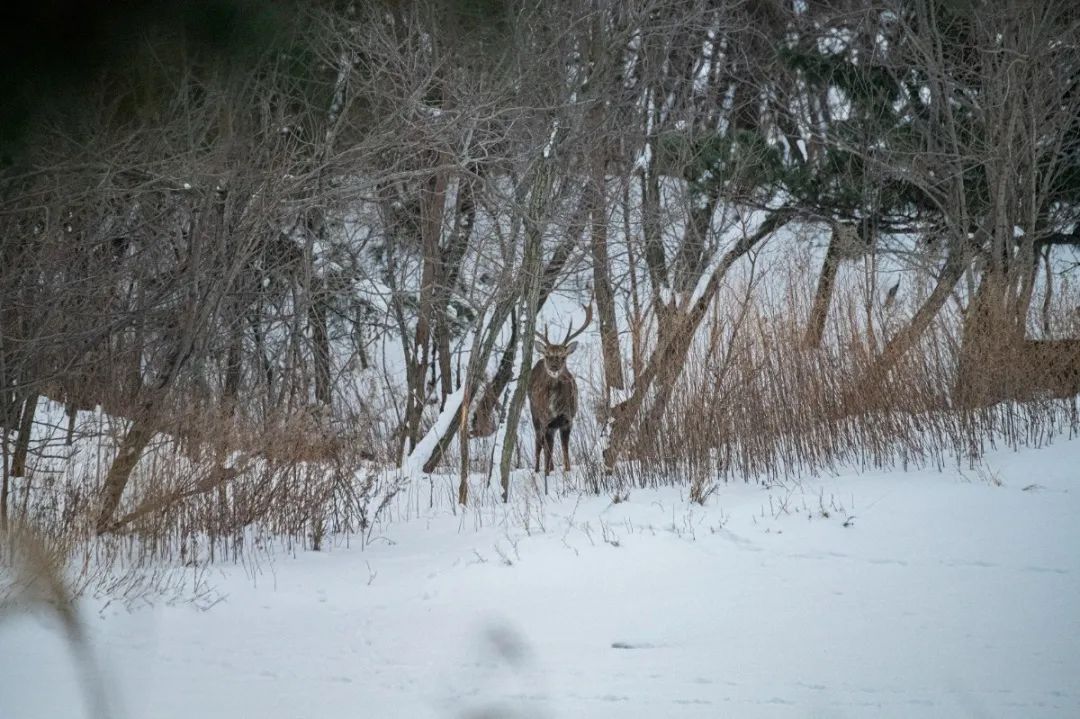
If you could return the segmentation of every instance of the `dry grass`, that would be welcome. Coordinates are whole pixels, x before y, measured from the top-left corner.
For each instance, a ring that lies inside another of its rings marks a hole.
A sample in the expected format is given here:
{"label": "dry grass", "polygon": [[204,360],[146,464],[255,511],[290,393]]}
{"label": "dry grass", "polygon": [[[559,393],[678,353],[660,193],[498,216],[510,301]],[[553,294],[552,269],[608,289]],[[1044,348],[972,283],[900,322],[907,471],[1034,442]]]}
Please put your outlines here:
{"label": "dry grass", "polygon": [[[82,415],[76,443],[67,448],[60,431],[45,431],[33,454],[26,478],[13,478],[9,509],[13,526],[34,527],[36,540],[64,571],[66,588],[74,595],[101,595],[130,604],[150,600],[189,601],[203,607],[218,601],[205,579],[205,567],[214,562],[239,562],[254,571],[274,552],[322,548],[329,535],[354,536],[366,542],[401,485],[400,477],[377,470],[364,443],[308,414],[264,425],[262,432],[243,432],[219,417],[205,416],[180,438],[158,434],[137,465],[119,506],[111,532],[99,536],[94,532],[97,497],[123,431],[122,423],[102,413]],[[0,572],[11,572],[7,557],[0,561]]]}
{"label": "dry grass", "polygon": [[[955,403],[962,319],[955,307],[945,312],[880,383],[861,383],[886,339],[905,322],[922,296],[915,289],[898,306],[881,307],[858,281],[837,284],[823,345],[810,348],[803,339],[814,277],[783,265],[735,279],[696,340],[660,422],[640,425],[623,461],[610,474],[601,468],[602,423],[588,409],[602,404],[586,370],[578,378],[585,394],[574,435],[574,464],[582,469],[580,489],[624,498],[631,488],[667,484],[687,485],[692,499],[704,503],[721,483],[735,480],[777,483],[798,475],[845,467],[972,466],[990,446],[1038,446],[1080,427],[1075,399],[1039,390],[1040,378],[1063,374],[1018,361],[1015,349],[974,358],[986,370],[983,381],[1014,397],[1022,375],[1024,400],[965,406]],[[108,535],[94,536],[94,510],[102,482],[125,430],[124,422],[101,414],[83,416],[74,447],[64,447],[61,422],[34,451],[28,477],[14,481],[9,507],[13,522],[32,527],[57,564],[70,566],[68,583],[74,593],[104,594],[134,603],[153,595],[211,604],[216,600],[200,574],[212,562],[237,562],[257,567],[270,552],[322,548],[329,538],[369,540],[382,521],[453,503],[452,481],[406,483],[369,449],[394,443],[367,422],[332,422],[327,416],[302,412],[276,417],[248,430],[226,417],[195,413],[170,420],[184,431],[158,435],[136,467]],[[1049,316],[1056,338],[1075,331],[1076,293],[1058,288]],[[484,477],[490,469],[491,442],[480,442],[471,453],[471,471]],[[516,465],[532,463],[526,429]],[[458,461],[452,452],[444,461],[453,468]],[[474,501],[496,501],[481,491]]]}
{"label": "dry grass", "polygon": [[[1078,342],[1032,343],[1000,349],[997,335],[984,344],[989,350],[971,359],[981,387],[992,387],[985,401],[962,406],[956,402],[962,317],[954,308],[943,312],[912,350],[879,382],[864,383],[885,340],[905,321],[905,309],[872,303],[868,313],[865,289],[854,282],[838,288],[832,302],[826,339],[819,348],[806,345],[805,324],[812,284],[791,271],[784,280],[766,285],[753,276],[731,292],[732,302],[719,306],[691,351],[662,420],[656,424],[640,423],[627,460],[609,475],[595,467],[588,473],[597,489],[618,493],[633,485],[689,484],[692,497],[703,501],[718,483],[734,480],[780,482],[793,476],[852,466],[863,468],[971,466],[990,446],[1039,446],[1064,433],[1071,435],[1080,429],[1072,382],[1080,364],[1071,359]],[[1068,292],[1055,297],[1055,324],[1062,335],[1074,331],[1076,295]],[[907,313],[921,298],[911,293]]]}

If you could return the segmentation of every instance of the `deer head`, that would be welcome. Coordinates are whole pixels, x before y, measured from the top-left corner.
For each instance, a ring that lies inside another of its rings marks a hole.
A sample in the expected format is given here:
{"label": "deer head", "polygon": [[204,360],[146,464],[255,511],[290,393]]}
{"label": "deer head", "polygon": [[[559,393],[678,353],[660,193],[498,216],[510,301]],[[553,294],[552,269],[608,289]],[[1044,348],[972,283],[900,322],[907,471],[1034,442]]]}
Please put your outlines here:
{"label": "deer head", "polygon": [[583,307],[587,313],[584,322],[577,330],[573,329],[572,322],[564,339],[558,343],[552,342],[548,336],[548,329],[545,324],[544,333],[536,332],[535,350],[542,356],[544,369],[552,378],[557,377],[565,371],[567,357],[576,350],[578,343],[572,340],[580,335],[589,325],[592,319],[592,301]]}

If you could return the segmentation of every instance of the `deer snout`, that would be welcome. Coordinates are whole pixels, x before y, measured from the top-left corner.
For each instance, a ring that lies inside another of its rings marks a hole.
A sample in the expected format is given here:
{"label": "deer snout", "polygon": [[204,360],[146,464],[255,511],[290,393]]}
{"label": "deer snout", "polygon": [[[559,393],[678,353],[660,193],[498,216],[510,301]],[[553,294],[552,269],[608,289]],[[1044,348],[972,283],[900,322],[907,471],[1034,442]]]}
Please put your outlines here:
{"label": "deer snout", "polygon": [[565,367],[565,358],[563,357],[549,356],[544,358],[544,365],[546,370],[550,375],[555,376],[559,375]]}

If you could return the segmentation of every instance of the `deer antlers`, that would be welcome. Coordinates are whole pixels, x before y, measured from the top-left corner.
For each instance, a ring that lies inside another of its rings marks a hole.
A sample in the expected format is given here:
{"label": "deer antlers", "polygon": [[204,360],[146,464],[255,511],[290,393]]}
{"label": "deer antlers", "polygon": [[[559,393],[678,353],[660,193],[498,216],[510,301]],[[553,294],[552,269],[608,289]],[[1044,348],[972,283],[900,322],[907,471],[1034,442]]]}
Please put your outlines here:
{"label": "deer antlers", "polygon": [[592,320],[592,300],[590,299],[589,303],[583,306],[586,312],[586,317],[583,324],[575,332],[573,329],[573,324],[571,324],[566,337],[561,344],[566,345],[573,339],[580,335],[588,327]]}
{"label": "deer antlers", "polygon": [[[591,297],[589,302],[582,306],[586,313],[584,323],[574,331],[572,321],[566,336],[559,345],[567,345],[572,340],[582,334],[592,321],[593,313],[592,307],[593,303]],[[548,346],[555,346],[550,340],[548,336],[548,325],[545,324],[543,333],[536,331],[537,340],[538,339]]]}

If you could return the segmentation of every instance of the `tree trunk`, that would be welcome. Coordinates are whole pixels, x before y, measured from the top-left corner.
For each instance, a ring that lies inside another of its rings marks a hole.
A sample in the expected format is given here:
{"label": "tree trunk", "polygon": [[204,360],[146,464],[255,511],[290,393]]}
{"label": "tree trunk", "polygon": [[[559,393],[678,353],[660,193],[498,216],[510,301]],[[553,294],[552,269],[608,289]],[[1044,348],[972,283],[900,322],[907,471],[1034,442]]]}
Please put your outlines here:
{"label": "tree trunk", "polygon": [[240,474],[241,470],[236,467],[226,467],[219,464],[211,470],[209,474],[189,489],[178,489],[161,496],[146,499],[130,512],[110,523],[107,529],[114,532],[140,518],[171,506],[182,500],[198,496],[215,490],[222,491],[227,483]]}
{"label": "tree trunk", "polygon": [[641,307],[637,276],[638,270],[630,219],[630,208],[629,183],[625,183],[623,189],[622,205],[623,225],[623,234],[626,247],[629,275],[631,309],[629,323],[631,346],[631,368],[635,385],[643,369],[642,330],[644,319]]}
{"label": "tree trunk", "polygon": [[[499,462],[499,473],[502,491],[502,499],[504,503],[508,501],[510,476],[512,458],[517,445],[517,429],[528,392],[532,363],[532,353],[527,349],[531,344],[528,338],[532,337],[535,330],[535,311],[527,315],[522,342],[523,349],[521,359],[518,381],[508,408],[505,427],[505,437]],[[535,301],[535,293],[529,293],[534,296],[530,300]],[[531,302],[526,301],[527,309]]]}
{"label": "tree trunk", "polygon": [[665,254],[661,232],[661,206],[659,185],[650,165],[649,171],[642,175],[642,230],[644,246],[644,257],[653,291],[654,300],[659,306],[662,288],[666,288],[668,279]]}
{"label": "tree trunk", "polygon": [[261,325],[261,315],[262,309],[260,302],[249,314],[248,321],[251,328],[254,344],[254,351],[260,370],[260,380],[265,383],[265,401],[267,405],[271,405],[274,394],[274,369],[267,355],[263,331]]}
{"label": "tree trunk", "polygon": [[415,447],[419,439],[420,428],[427,396],[426,385],[426,376],[430,359],[431,334],[436,284],[442,279],[440,239],[446,186],[445,175],[437,174],[430,178],[427,186],[421,192],[421,215],[420,220],[423,261],[413,356],[413,362],[408,373],[408,397],[406,417],[406,430],[410,451]]}
{"label": "tree trunk", "polygon": [[498,404],[499,398],[513,376],[513,363],[516,356],[516,349],[518,341],[518,324],[516,312],[511,311],[511,336],[500,358],[498,367],[491,381],[484,390],[480,400],[476,404],[476,408],[472,415],[472,426],[470,430],[470,437],[488,437],[495,433],[497,426],[495,415]]}
{"label": "tree trunk", "polygon": [[[231,334],[225,370],[223,394],[223,401],[225,412],[230,421],[226,431],[233,433],[235,426],[234,421],[236,413],[242,377],[242,363],[244,308],[237,305],[233,307]],[[223,536],[227,533],[229,507],[227,490],[224,481],[217,484],[216,500],[218,505],[217,528],[217,536]],[[223,462],[224,458],[227,454],[228,440],[218,443],[215,472],[227,472]],[[117,524],[123,524],[125,520],[121,519]]]}
{"label": "tree trunk", "polygon": [[315,388],[315,397],[317,402],[325,406],[330,406],[332,400],[331,391],[332,384],[329,334],[327,322],[328,299],[322,278],[312,277],[311,282],[311,294],[308,310],[308,320],[312,334]]}
{"label": "tree trunk", "polygon": [[33,422],[39,398],[37,392],[31,392],[24,402],[18,429],[18,435],[12,458],[11,475],[17,477],[25,476],[27,455],[32,432]]}
{"label": "tree trunk", "polygon": [[608,215],[607,168],[614,141],[609,130],[609,115],[605,110],[605,94],[613,78],[608,77],[607,65],[603,60],[609,40],[603,10],[592,13],[589,31],[587,92],[584,119],[585,132],[592,146],[587,158],[591,177],[585,192],[590,212],[590,242],[593,270],[593,289],[596,303],[604,367],[605,395],[605,408],[608,403],[611,389],[622,389],[624,385],[622,361],[611,278],[608,245]]}
{"label": "tree trunk", "polygon": [[1001,263],[991,263],[985,268],[978,288],[966,311],[961,341],[961,357],[956,390],[957,402],[963,406],[979,406],[1004,399],[1019,399],[1033,371],[1037,373],[1041,368],[1022,366],[1018,352],[1026,337],[1027,321],[1038,268],[1039,258],[1032,243],[1025,237],[1018,252]]}
{"label": "tree trunk", "polygon": [[436,354],[439,365],[441,397],[440,407],[452,390],[452,362],[450,346],[451,333],[447,313],[450,299],[458,280],[463,258],[468,248],[475,220],[476,212],[474,201],[475,180],[462,178],[455,224],[449,244],[442,253],[441,265],[444,274],[437,282],[434,301],[435,337]]}
{"label": "tree trunk", "polygon": [[73,446],[78,410],[78,406],[74,403],[69,403],[65,409],[67,416],[68,423],[65,438],[65,446]]}
{"label": "tree trunk", "polygon": [[[719,200],[719,185],[714,185],[708,192],[694,191],[690,193],[692,207],[679,249],[674,258],[672,264],[674,278],[673,285],[678,292],[691,293],[705,270],[706,254],[706,243]],[[697,205],[700,200],[704,201],[702,206]]]}
{"label": "tree trunk", "polygon": [[511,462],[516,444],[517,432],[524,403],[527,396],[532,364],[532,353],[529,349],[536,331],[536,319],[542,282],[542,234],[540,214],[545,206],[547,186],[540,186],[535,191],[534,199],[530,204],[530,217],[526,218],[526,243],[522,264],[527,283],[524,293],[525,307],[525,325],[522,335],[522,353],[517,385],[508,409],[505,440],[503,444],[499,467],[504,502],[508,501]]}
{"label": "tree trunk", "polygon": [[96,533],[101,534],[111,531],[113,527],[112,518],[118,506],[131,474],[149,443],[154,433],[154,429],[151,424],[149,413],[145,413],[134,420],[131,427],[123,439],[116,457],[110,466],[101,491],[100,500],[100,509],[96,524]]}
{"label": "tree trunk", "polygon": [[468,501],[468,482],[470,455],[469,450],[468,417],[471,398],[466,387],[459,413],[458,432],[460,451],[458,502],[461,506],[466,506]]}
{"label": "tree trunk", "polygon": [[233,315],[233,326],[231,330],[230,342],[227,354],[223,388],[223,398],[225,402],[227,411],[231,416],[235,411],[235,405],[238,397],[242,375],[242,351],[243,347],[242,320],[240,313],[240,308],[236,308],[237,313]]}
{"label": "tree trunk", "polygon": [[614,303],[614,295],[611,282],[608,252],[608,225],[607,227],[605,180],[602,167],[598,169],[594,176],[593,199],[591,203],[591,245],[593,265],[594,293],[597,307],[604,368],[605,384],[608,389],[622,389],[624,385],[622,361]]}
{"label": "tree trunk", "polygon": [[820,347],[823,338],[825,325],[829,310],[841,254],[840,248],[841,240],[839,233],[834,230],[831,237],[818,281],[816,292],[809,319],[805,341],[808,347]]}
{"label": "tree trunk", "polygon": [[1018,259],[1022,267],[1026,268],[1020,281],[1020,287],[1014,304],[1013,321],[1015,325],[1016,342],[1021,343],[1027,338],[1028,330],[1028,320],[1034,295],[1034,290],[1038,275],[1040,260],[1039,254],[1029,245],[1029,251],[1021,253]]}
{"label": "tree trunk", "polygon": [[8,442],[8,437],[10,430],[6,422],[0,429],[0,452],[2,455],[2,467],[0,467],[0,531],[6,531],[8,527],[8,502],[10,482]]}
{"label": "tree trunk", "polygon": [[1047,246],[1044,251],[1043,259],[1046,273],[1046,281],[1043,304],[1041,310],[1041,320],[1042,330],[1044,338],[1049,338],[1051,331],[1051,321],[1050,323],[1053,294],[1053,273],[1050,258],[1051,247]]}

